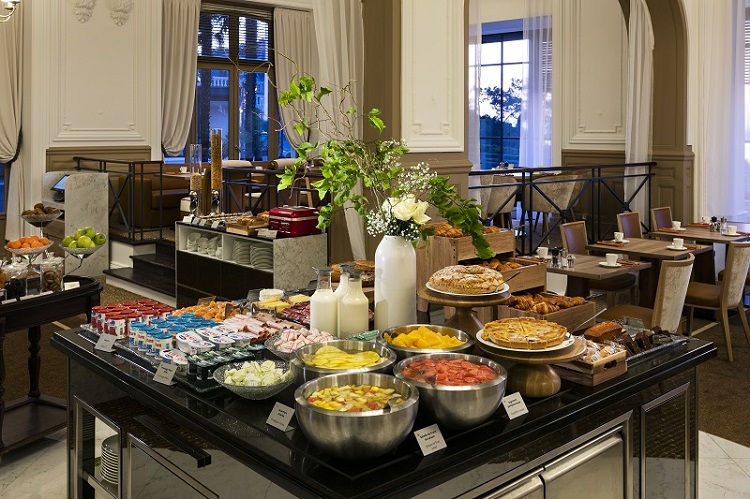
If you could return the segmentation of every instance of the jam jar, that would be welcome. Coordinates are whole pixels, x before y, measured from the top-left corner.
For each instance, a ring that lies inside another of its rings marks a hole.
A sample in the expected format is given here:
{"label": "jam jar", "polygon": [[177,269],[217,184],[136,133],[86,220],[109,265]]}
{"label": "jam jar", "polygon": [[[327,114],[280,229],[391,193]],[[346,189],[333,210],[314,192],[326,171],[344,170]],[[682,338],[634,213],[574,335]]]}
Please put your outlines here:
{"label": "jam jar", "polygon": [[3,266],[2,270],[4,278],[4,286],[5,294],[4,299],[10,299],[19,298],[26,295],[26,280],[28,269],[27,264],[22,262],[13,262]]}
{"label": "jam jar", "polygon": [[63,287],[64,265],[64,259],[57,256],[52,256],[45,259],[40,262],[40,292],[52,291],[54,292],[61,291]]}

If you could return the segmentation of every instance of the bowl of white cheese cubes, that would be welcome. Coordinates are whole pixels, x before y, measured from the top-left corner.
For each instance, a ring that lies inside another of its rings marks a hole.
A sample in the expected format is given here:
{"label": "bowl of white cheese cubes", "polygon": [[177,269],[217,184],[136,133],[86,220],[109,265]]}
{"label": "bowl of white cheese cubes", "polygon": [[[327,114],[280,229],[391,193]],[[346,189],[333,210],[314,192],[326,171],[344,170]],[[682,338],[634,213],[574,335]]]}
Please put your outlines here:
{"label": "bowl of white cheese cubes", "polygon": [[279,393],[293,382],[293,377],[289,369],[289,363],[282,361],[266,360],[264,361],[250,361],[226,364],[214,371],[213,376],[216,381],[226,388],[244,398],[255,400],[261,400],[269,398]]}

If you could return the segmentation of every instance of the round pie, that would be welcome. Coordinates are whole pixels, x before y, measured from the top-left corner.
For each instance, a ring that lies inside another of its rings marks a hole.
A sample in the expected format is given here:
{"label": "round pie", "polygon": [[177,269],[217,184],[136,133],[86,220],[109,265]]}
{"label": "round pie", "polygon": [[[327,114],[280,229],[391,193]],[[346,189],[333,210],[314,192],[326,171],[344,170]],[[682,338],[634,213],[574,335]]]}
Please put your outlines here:
{"label": "round pie", "polygon": [[502,319],[486,323],[482,334],[482,338],[501,347],[517,349],[535,350],[552,347],[559,345],[566,339],[568,329],[557,323],[525,317]]}
{"label": "round pie", "polygon": [[491,293],[497,291],[502,285],[504,281],[500,272],[489,268],[478,265],[454,265],[439,270],[430,277],[429,283],[432,288],[441,291],[457,294],[478,294]]}

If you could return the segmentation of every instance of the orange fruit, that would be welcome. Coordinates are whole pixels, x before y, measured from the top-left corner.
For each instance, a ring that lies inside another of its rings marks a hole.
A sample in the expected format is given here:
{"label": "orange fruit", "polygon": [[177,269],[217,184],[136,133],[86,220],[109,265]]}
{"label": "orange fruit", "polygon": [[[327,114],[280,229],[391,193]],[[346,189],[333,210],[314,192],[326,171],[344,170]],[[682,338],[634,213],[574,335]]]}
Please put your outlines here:
{"label": "orange fruit", "polygon": [[22,249],[29,248],[31,247],[30,243],[26,242],[25,242],[21,244],[20,248]]}
{"label": "orange fruit", "polygon": [[39,239],[39,237],[35,235],[32,235],[27,237],[27,241],[31,243],[33,241],[38,241]]}
{"label": "orange fruit", "polygon": [[38,240],[44,245],[46,245],[50,242],[48,238],[44,237],[43,237]]}
{"label": "orange fruit", "polygon": [[35,248],[42,247],[45,245],[38,240],[35,240],[30,243],[31,248]]}
{"label": "orange fruit", "polygon": [[16,240],[14,240],[9,242],[8,243],[8,248],[13,249],[18,249],[22,246],[21,245],[20,241]]}

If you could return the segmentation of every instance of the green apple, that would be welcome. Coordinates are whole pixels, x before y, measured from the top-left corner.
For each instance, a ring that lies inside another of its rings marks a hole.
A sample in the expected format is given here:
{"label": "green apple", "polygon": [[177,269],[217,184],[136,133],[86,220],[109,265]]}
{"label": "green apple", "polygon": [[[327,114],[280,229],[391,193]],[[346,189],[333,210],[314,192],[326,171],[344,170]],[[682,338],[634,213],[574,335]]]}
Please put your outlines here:
{"label": "green apple", "polygon": [[93,239],[96,234],[96,232],[94,228],[90,226],[84,228],[84,235],[88,236],[89,238]]}
{"label": "green apple", "polygon": [[78,246],[76,240],[72,240],[67,247],[72,248],[77,248]]}
{"label": "green apple", "polygon": [[98,232],[100,233],[96,233],[94,237],[92,238],[96,245],[99,246],[103,245],[106,241],[107,239],[105,234]]}
{"label": "green apple", "polygon": [[80,228],[76,230],[73,237],[77,240],[79,238],[83,235],[84,235],[84,229],[80,229]]}
{"label": "green apple", "polygon": [[83,235],[77,239],[77,247],[82,248],[89,248],[93,241],[92,240],[89,236]]}
{"label": "green apple", "polygon": [[69,247],[72,241],[73,242],[74,241],[74,237],[72,236],[66,236],[62,241],[62,246],[67,247]]}

